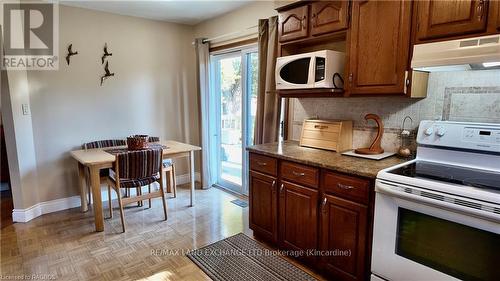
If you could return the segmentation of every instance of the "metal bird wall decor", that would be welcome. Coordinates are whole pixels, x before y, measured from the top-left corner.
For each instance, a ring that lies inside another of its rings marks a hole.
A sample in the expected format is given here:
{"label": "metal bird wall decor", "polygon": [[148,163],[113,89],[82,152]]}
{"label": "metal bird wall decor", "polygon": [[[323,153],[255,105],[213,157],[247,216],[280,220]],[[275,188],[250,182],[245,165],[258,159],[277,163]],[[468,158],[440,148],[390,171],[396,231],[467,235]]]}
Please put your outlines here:
{"label": "metal bird wall decor", "polygon": [[106,60],[105,69],[104,67],[105,73],[102,77],[101,75],[101,85],[100,83],[101,87],[103,83],[106,79],[115,75],[115,73],[111,73],[109,70],[108,60],[107,62]]}
{"label": "metal bird wall decor", "polygon": [[71,43],[68,47],[68,53],[66,57],[67,64],[69,65],[70,63],[70,57],[74,55],[77,55],[78,53],[77,51],[75,52],[72,51],[72,45]]}
{"label": "metal bird wall decor", "polygon": [[106,57],[111,56],[112,56],[112,53],[109,53],[107,47],[107,43],[105,43],[104,48],[104,53],[102,57],[101,58],[102,64],[104,64],[104,62],[106,58]]}

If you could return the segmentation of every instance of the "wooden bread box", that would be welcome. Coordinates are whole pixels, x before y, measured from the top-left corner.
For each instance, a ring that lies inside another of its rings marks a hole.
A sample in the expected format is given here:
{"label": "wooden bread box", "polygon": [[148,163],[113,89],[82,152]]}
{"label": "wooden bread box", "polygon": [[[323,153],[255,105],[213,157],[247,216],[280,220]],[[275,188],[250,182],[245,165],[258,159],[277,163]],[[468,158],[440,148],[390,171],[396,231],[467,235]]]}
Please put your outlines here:
{"label": "wooden bread box", "polygon": [[311,119],[303,121],[302,131],[300,141],[300,145],[303,146],[331,150],[338,152],[341,152],[352,149],[352,121],[340,120],[326,120]]}

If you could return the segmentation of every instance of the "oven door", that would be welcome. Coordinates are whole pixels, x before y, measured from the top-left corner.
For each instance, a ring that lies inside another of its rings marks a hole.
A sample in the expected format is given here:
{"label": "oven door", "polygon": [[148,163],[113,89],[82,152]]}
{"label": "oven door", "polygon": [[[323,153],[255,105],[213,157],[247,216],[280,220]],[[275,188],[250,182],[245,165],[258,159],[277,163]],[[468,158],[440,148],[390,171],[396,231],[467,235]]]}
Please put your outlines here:
{"label": "oven door", "polygon": [[491,219],[480,218],[477,214],[472,215],[468,214],[461,208],[450,203],[424,198],[420,200],[414,195],[393,188],[394,184],[377,180],[376,189],[374,227],[372,254],[372,272],[386,280],[497,280],[500,275],[500,223]]}

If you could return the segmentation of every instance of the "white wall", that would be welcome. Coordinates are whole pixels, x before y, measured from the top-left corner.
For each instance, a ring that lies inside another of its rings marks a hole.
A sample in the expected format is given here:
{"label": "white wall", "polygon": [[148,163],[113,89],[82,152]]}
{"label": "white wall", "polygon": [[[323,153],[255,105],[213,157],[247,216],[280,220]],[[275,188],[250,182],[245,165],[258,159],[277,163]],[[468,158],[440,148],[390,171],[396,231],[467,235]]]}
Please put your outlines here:
{"label": "white wall", "polygon": [[[79,147],[84,142],[101,139],[122,138],[132,134],[143,133],[170,139],[198,144],[198,131],[192,129],[198,127],[196,98],[194,49],[191,44],[193,29],[189,26],[167,23],[64,6],[60,6],[60,65],[58,71],[28,71],[28,77],[34,140],[38,177],[38,201],[42,202],[67,197],[78,194],[76,164],[68,152]],[[105,41],[113,55],[109,60],[110,71],[116,74],[100,87],[100,77],[104,72],[101,58]],[[64,59],[67,47],[71,43],[79,54],[71,58],[71,65],[67,66]],[[192,128],[185,129],[185,123],[191,124]],[[179,174],[186,172],[180,166]]]}

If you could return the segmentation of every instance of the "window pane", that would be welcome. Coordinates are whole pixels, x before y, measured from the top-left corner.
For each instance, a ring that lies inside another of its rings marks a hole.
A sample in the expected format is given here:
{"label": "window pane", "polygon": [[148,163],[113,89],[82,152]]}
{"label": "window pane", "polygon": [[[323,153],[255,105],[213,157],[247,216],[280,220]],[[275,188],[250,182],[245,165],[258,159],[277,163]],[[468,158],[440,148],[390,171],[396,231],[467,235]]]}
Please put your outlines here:
{"label": "window pane", "polygon": [[241,66],[241,56],[219,59],[220,73],[220,107],[221,121],[220,128],[221,134],[220,139],[221,149],[220,153],[221,179],[240,185],[242,184],[242,130],[241,126],[242,108]]}
{"label": "window pane", "polygon": [[254,52],[247,55],[247,79],[248,91],[247,89],[248,97],[248,142],[249,146],[254,144],[254,132],[256,112],[257,108],[258,72],[258,52]]}

